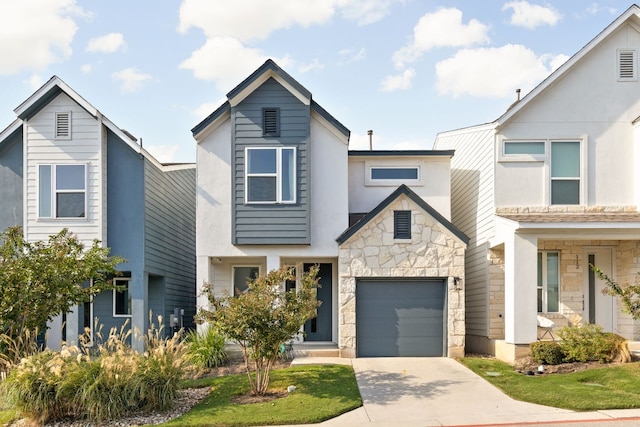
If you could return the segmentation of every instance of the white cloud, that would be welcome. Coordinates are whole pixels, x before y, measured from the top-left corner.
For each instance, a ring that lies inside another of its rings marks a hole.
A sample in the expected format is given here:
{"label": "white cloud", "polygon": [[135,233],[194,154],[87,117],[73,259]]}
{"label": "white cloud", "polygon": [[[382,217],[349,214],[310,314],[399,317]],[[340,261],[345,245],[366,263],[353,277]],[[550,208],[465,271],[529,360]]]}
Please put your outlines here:
{"label": "white cloud", "polygon": [[391,75],[384,78],[381,85],[381,91],[388,92],[398,90],[405,90],[411,88],[412,80],[415,75],[415,70],[412,68],[408,68],[401,73],[396,75]]}
{"label": "white cloud", "polygon": [[562,54],[558,54],[560,55],[553,56],[549,59],[549,63],[551,71],[554,71],[564,64],[569,58],[570,60],[570,56]]}
{"label": "white cloud", "polygon": [[506,3],[501,10],[513,9],[513,13],[510,20],[510,23],[515,26],[531,29],[544,25],[554,26],[562,18],[562,14],[550,6],[543,6],[532,4],[527,1],[521,0],[523,1],[514,1]]}
{"label": "white cloud", "polygon": [[404,2],[404,0],[348,0],[344,1],[338,1],[338,6],[341,7],[341,13],[344,18],[354,21],[361,26],[370,24],[378,21],[388,14],[393,3]]}
{"label": "white cloud", "polygon": [[143,73],[138,70],[134,67],[130,67],[125,69],[118,72],[114,72],[111,78],[121,83],[121,88],[123,92],[133,92],[139,89],[143,86],[145,82],[151,79],[151,75]]}
{"label": "white cloud", "polygon": [[126,48],[124,37],[121,33],[110,33],[103,36],[95,38],[90,39],[87,45],[86,51],[94,53],[98,52],[107,53],[111,53],[115,52],[119,50],[125,50]]}
{"label": "white cloud", "polygon": [[25,70],[41,70],[53,63],[68,59],[72,53],[71,44],[78,28],[73,17],[83,17],[87,15],[76,5],[76,0],[3,0],[0,4],[0,74],[13,74]]}
{"label": "white cloud", "polygon": [[207,117],[223,104],[228,99],[222,98],[217,102],[209,103],[209,102],[199,105],[193,112],[194,116],[196,116],[199,120],[203,120]]}
{"label": "white cloud", "polygon": [[306,73],[313,70],[319,70],[324,68],[324,64],[321,63],[317,57],[313,61],[307,64],[304,64],[299,67],[299,71],[302,73]]}
{"label": "white cloud", "polygon": [[477,20],[473,19],[466,24],[462,23],[462,11],[455,8],[444,8],[432,13],[428,13],[422,16],[414,28],[414,36],[412,41],[406,46],[393,53],[392,58],[397,68],[402,69],[406,63],[410,63],[418,59],[428,50],[438,47],[468,47],[479,44],[485,44],[489,42],[488,31],[489,27]]}
{"label": "white cloud", "polygon": [[144,148],[157,160],[161,163],[175,163],[177,156],[176,156],[181,148],[181,146],[176,144],[177,145],[149,145]]}
{"label": "white cloud", "polygon": [[518,87],[525,93],[546,77],[561,60],[566,60],[566,56],[555,57],[548,55],[538,56],[532,51],[524,46],[511,44],[498,48],[484,48],[460,50],[451,58],[436,63],[436,87],[439,93],[452,95],[458,97],[464,94],[479,97],[493,98],[510,97]]}
{"label": "white cloud", "polygon": [[93,66],[90,64],[85,64],[81,66],[81,71],[86,74],[90,73],[93,69]]}
{"label": "white cloud", "polygon": [[343,63],[351,63],[356,62],[362,60],[366,58],[366,48],[360,48],[359,50],[351,49],[344,49],[339,51],[338,54],[346,59]]}
{"label": "white cloud", "polygon": [[33,91],[35,91],[42,86],[45,82],[45,80],[40,75],[36,74],[32,74],[30,78],[24,81]]}

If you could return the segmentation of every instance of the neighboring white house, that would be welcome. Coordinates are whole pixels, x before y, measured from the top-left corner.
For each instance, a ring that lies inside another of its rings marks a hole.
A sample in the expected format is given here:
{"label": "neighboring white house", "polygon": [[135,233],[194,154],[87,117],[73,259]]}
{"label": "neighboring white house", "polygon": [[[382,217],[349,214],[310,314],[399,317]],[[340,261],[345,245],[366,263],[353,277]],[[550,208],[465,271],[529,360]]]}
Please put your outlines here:
{"label": "neighboring white house", "polygon": [[583,323],[596,323],[629,339],[640,339],[640,324],[622,312],[617,300],[600,292],[604,286],[593,274],[588,265],[595,264],[619,282],[634,282],[640,269],[640,139],[640,82],[638,78],[638,53],[640,49],[640,9],[635,4],[539,85],[492,123],[441,133],[437,136],[434,148],[455,150],[452,166],[452,221],[471,238],[466,255],[466,342],[468,351],[493,353],[506,360],[512,360],[527,351],[529,344],[537,339],[537,314],[549,317],[558,326]]}
{"label": "neighboring white house", "polygon": [[[317,317],[307,322],[298,340],[308,344],[324,344],[346,357],[374,355],[458,356],[464,354],[464,254],[468,238],[450,223],[450,163],[453,151],[348,151],[350,131],[313,100],[310,92],[269,59],[227,95],[227,101],[192,130],[197,146],[197,283],[212,283],[216,293],[240,293],[246,288],[247,279],[285,265],[320,266],[319,306]],[[206,298],[201,297],[199,304],[206,304]],[[293,282],[282,286],[295,287]]]}

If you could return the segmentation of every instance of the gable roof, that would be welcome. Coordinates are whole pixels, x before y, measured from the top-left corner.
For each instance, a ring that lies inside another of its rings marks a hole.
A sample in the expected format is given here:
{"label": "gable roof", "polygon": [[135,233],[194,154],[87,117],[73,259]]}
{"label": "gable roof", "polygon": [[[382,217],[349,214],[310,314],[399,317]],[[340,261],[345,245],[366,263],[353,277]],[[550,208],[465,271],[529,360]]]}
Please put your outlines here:
{"label": "gable roof", "polygon": [[404,195],[414,202],[465,244],[468,245],[469,241],[468,237],[407,186],[402,184],[378,205],[355,224],[343,232],[336,240],[340,245],[346,241],[355,234],[370,221],[387,207],[400,196]]}
{"label": "gable roof", "polygon": [[634,3],[623,13],[610,24],[588,43],[532,90],[518,102],[511,105],[506,112],[493,123],[498,127],[508,122],[510,118],[524,108],[538,95],[543,92],[570,71],[572,67],[607,38],[610,35],[628,22],[631,22],[636,28],[640,29],[640,8]]}
{"label": "gable roof", "polygon": [[28,120],[34,116],[60,94],[64,93],[85,110],[90,115],[101,123],[116,135],[135,152],[143,155],[156,166],[164,170],[171,169],[175,169],[175,165],[167,166],[162,164],[138,144],[136,138],[128,132],[118,127],[62,80],[57,76],[54,75],[43,85],[17,107],[14,110],[18,118],[11,123],[7,128],[0,132],[0,145],[10,136],[21,128],[24,120]]}
{"label": "gable roof", "polygon": [[313,94],[276,64],[272,59],[267,59],[263,65],[258,68],[227,94],[227,100],[211,114],[191,129],[193,137],[197,140],[202,137],[203,132],[214,129],[224,119],[226,119],[232,108],[241,102],[270,78],[274,79],[305,105],[309,105],[311,109],[321,116],[340,133],[348,139],[350,136],[350,131],[311,98]]}

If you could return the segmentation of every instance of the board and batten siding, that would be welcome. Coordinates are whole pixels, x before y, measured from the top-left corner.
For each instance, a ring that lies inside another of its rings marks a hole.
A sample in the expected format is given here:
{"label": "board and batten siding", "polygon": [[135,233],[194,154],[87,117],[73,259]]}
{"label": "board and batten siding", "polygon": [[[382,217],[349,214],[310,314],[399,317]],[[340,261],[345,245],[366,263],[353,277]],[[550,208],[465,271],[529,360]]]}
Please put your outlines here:
{"label": "board and batten siding", "polygon": [[[301,102],[274,79],[270,78],[239,104],[232,108],[232,154],[233,168],[232,239],[234,244],[310,244],[310,213],[308,148],[310,135],[310,106]],[[254,146],[273,147],[296,147],[296,204],[245,204],[245,148]],[[280,137],[264,137],[262,129],[262,108],[279,108],[280,120]]]}
{"label": "board and batten siding", "polygon": [[[103,220],[102,209],[103,199],[102,150],[101,123],[65,94],[61,93],[32,117],[25,121],[24,130],[26,157],[26,186],[25,238],[29,241],[47,240],[49,236],[57,233],[65,227],[74,233],[85,245],[90,246],[94,239],[103,239]],[[87,179],[86,196],[87,204],[86,219],[38,219],[38,168],[39,164],[87,164]],[[58,140],[54,139],[55,112],[71,112],[71,140]]]}
{"label": "board and batten siding", "polygon": [[19,225],[21,226],[23,221],[23,155],[22,128],[20,128],[6,139],[0,147],[0,231],[4,231],[6,228]]}
{"label": "board and batten siding", "polygon": [[437,136],[434,148],[439,150],[454,149],[456,154],[452,157],[451,189],[452,223],[470,238],[465,257],[465,274],[466,334],[487,337],[489,332],[488,240],[493,237],[494,207],[493,195],[494,185],[494,130],[492,124],[442,133]]}
{"label": "board and batten siding", "polygon": [[[157,292],[163,293],[164,312],[154,314],[163,314],[166,325],[174,308],[183,308],[185,312],[185,326],[192,327],[195,313],[196,289],[195,221],[196,189],[196,175],[195,166],[172,170],[161,170],[150,161],[145,160],[145,243],[145,269],[149,276],[149,292],[157,303]],[[164,281],[157,278],[163,277]],[[162,290],[157,288],[164,286]]]}

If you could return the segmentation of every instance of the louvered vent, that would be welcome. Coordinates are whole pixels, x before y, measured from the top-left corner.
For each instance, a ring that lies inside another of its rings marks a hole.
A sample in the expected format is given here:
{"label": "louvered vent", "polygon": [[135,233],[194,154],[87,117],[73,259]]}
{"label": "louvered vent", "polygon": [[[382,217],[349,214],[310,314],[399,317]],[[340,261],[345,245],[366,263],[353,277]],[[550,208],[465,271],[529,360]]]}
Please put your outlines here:
{"label": "louvered vent", "polygon": [[404,211],[394,211],[394,239],[411,239],[411,211],[402,210]]}
{"label": "louvered vent", "polygon": [[270,108],[268,109],[263,109],[263,135],[268,136],[279,136],[279,109],[275,108]]}
{"label": "louvered vent", "polygon": [[71,123],[70,112],[58,112],[55,116],[55,138],[60,139],[69,139],[71,130]]}
{"label": "louvered vent", "polygon": [[635,58],[636,52],[632,50],[619,50],[618,53],[618,80],[636,80],[636,73]]}

